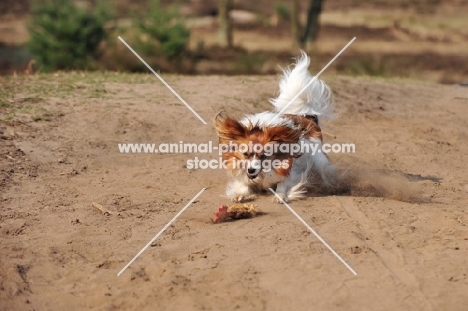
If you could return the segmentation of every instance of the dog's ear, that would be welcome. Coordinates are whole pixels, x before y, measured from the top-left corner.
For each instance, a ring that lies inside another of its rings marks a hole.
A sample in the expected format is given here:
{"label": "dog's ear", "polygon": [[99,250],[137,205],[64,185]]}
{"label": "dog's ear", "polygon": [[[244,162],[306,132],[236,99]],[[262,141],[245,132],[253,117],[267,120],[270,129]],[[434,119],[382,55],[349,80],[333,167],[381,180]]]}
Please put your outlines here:
{"label": "dog's ear", "polygon": [[247,130],[241,123],[234,119],[229,117],[226,112],[222,111],[216,115],[213,121],[214,126],[218,134],[220,144],[221,143],[227,143],[231,141],[235,141],[246,136],[246,132]]}

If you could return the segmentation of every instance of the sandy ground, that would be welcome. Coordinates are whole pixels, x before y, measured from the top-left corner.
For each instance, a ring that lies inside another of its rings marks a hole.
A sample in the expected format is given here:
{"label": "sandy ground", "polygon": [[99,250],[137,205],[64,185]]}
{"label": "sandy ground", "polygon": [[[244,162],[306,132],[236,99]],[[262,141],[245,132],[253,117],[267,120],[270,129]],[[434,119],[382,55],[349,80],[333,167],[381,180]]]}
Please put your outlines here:
{"label": "sandy ground", "polygon": [[[23,119],[1,123],[0,295],[0,310],[369,310],[466,310],[468,295],[467,167],[468,89],[463,87],[338,77],[325,77],[335,92],[338,116],[324,124],[325,142],[351,142],[356,144],[356,154],[331,154],[331,160],[344,170],[347,188],[339,193],[312,192],[309,198],[290,204],[358,273],[354,276],[282,205],[273,203],[269,193],[254,201],[267,214],[251,219],[213,225],[211,218],[219,205],[228,202],[223,196],[227,176],[223,170],[187,170],[186,161],[195,157],[215,159],[217,154],[119,154],[117,143],[209,142],[217,139],[209,120],[223,108],[235,115],[269,109],[268,98],[274,96],[277,88],[277,77],[170,76],[166,79],[209,124],[205,126],[194,116],[158,81],[149,75],[146,83],[103,83],[98,96],[86,96],[99,83],[74,83],[68,96],[46,95],[34,100],[23,95],[41,81],[26,78],[18,82],[17,105],[28,101],[51,112],[50,121]],[[118,273],[149,240],[203,187],[208,188],[185,213],[118,278]],[[95,201],[120,215],[104,215],[90,205]],[[59,75],[49,84],[60,88],[63,78]]]}

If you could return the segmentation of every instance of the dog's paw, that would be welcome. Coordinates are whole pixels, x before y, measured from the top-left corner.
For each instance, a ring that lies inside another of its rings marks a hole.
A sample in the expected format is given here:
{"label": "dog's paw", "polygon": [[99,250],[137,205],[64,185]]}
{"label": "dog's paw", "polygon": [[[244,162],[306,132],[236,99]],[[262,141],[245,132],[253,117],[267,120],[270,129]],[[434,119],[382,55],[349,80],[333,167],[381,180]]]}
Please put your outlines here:
{"label": "dog's paw", "polygon": [[241,203],[245,201],[243,201],[244,197],[245,196],[235,196],[231,198],[231,201],[237,203]]}
{"label": "dog's paw", "polygon": [[287,196],[284,196],[286,195],[280,193],[276,193],[276,194],[273,198],[273,202],[276,203],[277,203],[283,204],[283,200],[284,202],[288,202],[288,200]]}
{"label": "dog's paw", "polygon": [[254,200],[256,197],[256,195],[237,195],[233,197],[232,196],[231,200],[236,203],[242,203]]}

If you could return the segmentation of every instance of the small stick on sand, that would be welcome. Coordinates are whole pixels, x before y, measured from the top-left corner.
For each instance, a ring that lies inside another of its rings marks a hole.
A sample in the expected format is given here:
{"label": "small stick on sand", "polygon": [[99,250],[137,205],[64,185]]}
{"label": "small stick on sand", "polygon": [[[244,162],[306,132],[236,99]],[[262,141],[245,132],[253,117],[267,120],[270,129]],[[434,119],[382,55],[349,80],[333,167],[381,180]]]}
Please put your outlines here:
{"label": "small stick on sand", "polygon": [[101,211],[102,213],[103,214],[107,216],[112,215],[120,215],[119,213],[113,212],[104,207],[100,204],[93,202],[91,206]]}

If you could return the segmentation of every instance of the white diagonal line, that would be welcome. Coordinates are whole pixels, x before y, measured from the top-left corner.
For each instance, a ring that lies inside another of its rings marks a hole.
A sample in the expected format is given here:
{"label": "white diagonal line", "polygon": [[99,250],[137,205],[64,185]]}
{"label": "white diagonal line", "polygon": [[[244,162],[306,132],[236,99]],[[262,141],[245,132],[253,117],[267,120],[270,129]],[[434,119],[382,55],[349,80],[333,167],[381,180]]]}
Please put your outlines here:
{"label": "white diagonal line", "polygon": [[287,203],[271,188],[268,189],[288,208],[314,235],[331,251],[333,255],[334,255],[355,275],[357,275],[357,273],[339,256],[322,238],[304,221]]}
{"label": "white diagonal line", "polygon": [[146,62],[126,43],[124,39],[123,39],[119,36],[120,41],[141,61],[164,85],[185,105],[194,115],[196,115],[201,122],[206,125],[207,124],[201,116],[189,105],[188,104],[181,96],[173,90],[171,86],[166,83]]}
{"label": "white diagonal line", "polygon": [[346,46],[342,48],[340,52],[338,52],[334,58],[315,76],[310,80],[308,84],[304,87],[286,104],[275,116],[270,122],[274,120],[288,108],[292,102],[298,98],[302,92],[306,90],[331,64],[352,44],[355,39],[356,41],[356,37],[354,37],[354,38],[350,40]]}
{"label": "white diagonal line", "polygon": [[190,205],[206,190],[206,189],[207,188],[203,188],[185,207],[181,209],[167,225],[141,249],[139,253],[135,255],[133,259],[116,275],[119,276],[138,258],[155,240],[173,223]]}

